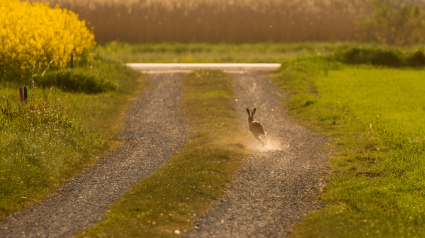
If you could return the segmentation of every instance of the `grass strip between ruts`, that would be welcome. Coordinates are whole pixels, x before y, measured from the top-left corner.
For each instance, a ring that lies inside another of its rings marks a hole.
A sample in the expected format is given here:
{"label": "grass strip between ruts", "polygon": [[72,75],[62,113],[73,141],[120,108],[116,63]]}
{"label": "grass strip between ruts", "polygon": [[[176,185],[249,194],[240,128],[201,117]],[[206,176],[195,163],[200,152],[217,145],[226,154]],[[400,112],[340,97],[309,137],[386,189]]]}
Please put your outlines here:
{"label": "grass strip between ruts", "polygon": [[248,152],[245,148],[247,132],[239,123],[235,109],[232,107],[233,97],[231,77],[221,71],[204,71],[193,71],[185,77],[183,82],[185,95],[181,103],[184,112],[188,119],[193,131],[191,140],[179,151],[160,169],[156,173],[141,181],[110,206],[110,210],[105,216],[105,220],[90,228],[80,232],[79,237],[179,237],[185,232],[191,229],[196,216],[205,213],[209,206],[209,202],[224,194],[236,174]]}

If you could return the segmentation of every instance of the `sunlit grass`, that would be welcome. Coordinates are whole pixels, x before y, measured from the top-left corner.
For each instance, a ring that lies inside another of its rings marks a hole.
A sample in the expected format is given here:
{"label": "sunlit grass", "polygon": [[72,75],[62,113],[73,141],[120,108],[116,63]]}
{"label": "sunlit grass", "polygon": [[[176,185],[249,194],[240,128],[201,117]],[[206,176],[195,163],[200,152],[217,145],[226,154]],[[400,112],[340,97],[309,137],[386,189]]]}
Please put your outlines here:
{"label": "sunlit grass", "polygon": [[217,44],[199,43],[182,44],[178,43],[135,44],[130,44],[119,42],[114,42],[97,47],[97,51],[107,54],[111,57],[126,63],[269,63],[284,62],[288,60],[299,56],[326,55],[338,49],[344,49],[353,46],[358,46],[358,43],[268,43],[246,44],[235,44],[221,43]]}
{"label": "sunlit grass", "polygon": [[425,231],[423,224],[425,217],[425,196],[423,188],[425,184],[424,160],[425,152],[425,109],[425,84],[423,80],[425,73],[424,69],[394,68],[363,66],[353,67],[318,58],[293,61],[281,68],[274,82],[295,95],[284,102],[290,113],[301,122],[318,131],[323,132],[334,138],[333,148],[338,151],[330,160],[330,182],[319,195],[319,199],[330,204],[326,208],[309,215],[306,220],[296,226],[292,237],[422,237]]}
{"label": "sunlit grass", "polygon": [[[69,92],[58,89],[55,85],[32,89],[30,86],[27,102],[19,102],[18,95],[18,89],[21,85],[7,81],[0,83],[0,219],[44,197],[69,178],[93,163],[109,149],[113,148],[119,141],[117,134],[121,127],[124,113],[131,99],[141,88],[141,75],[119,64],[102,59],[98,59],[83,68],[78,69],[77,74],[90,74],[97,75],[105,80],[113,78],[119,87],[115,90],[110,90],[97,94],[88,94],[81,92]],[[49,77],[56,73],[52,72],[44,77]]]}
{"label": "sunlit grass", "polygon": [[183,83],[185,92],[185,96],[181,103],[185,113],[193,129],[191,141],[186,144],[184,148],[172,156],[165,166],[160,169],[154,174],[140,182],[112,205],[109,212],[105,215],[106,220],[80,233],[80,237],[180,237],[182,233],[192,228],[195,217],[205,212],[210,201],[217,198],[225,192],[241,165],[244,157],[248,154],[246,149],[247,145],[245,140],[247,132],[239,125],[237,115],[232,105],[234,101],[230,76],[220,71],[195,71],[186,76]]}

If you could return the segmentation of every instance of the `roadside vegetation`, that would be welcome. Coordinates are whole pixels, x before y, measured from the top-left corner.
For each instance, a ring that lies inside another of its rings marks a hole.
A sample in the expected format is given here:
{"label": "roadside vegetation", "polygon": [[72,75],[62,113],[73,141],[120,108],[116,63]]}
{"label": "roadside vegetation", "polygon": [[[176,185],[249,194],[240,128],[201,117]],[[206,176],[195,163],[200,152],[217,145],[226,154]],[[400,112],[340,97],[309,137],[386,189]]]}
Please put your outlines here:
{"label": "roadside vegetation", "polygon": [[351,43],[269,43],[242,44],[220,43],[215,44],[209,43],[189,43],[189,44],[175,43],[128,44],[123,42],[112,42],[97,47],[97,51],[108,55],[114,59],[127,63],[269,63],[284,62],[299,56],[326,55],[339,49],[347,49],[354,46],[366,45],[367,44]]}
{"label": "roadside vegetation", "polygon": [[[97,55],[94,60],[84,66],[79,68],[72,74],[67,70],[46,72],[44,85],[34,88],[29,88],[29,95],[26,102],[20,102],[18,88],[22,85],[11,81],[1,81],[0,86],[0,219],[17,210],[44,197],[68,179],[86,167],[92,164],[109,150],[119,143],[118,133],[121,127],[125,111],[131,100],[142,87],[142,76],[120,64],[106,59]],[[54,84],[59,76],[66,82],[71,82],[77,78],[80,85],[76,88]],[[104,79],[109,80],[114,87],[103,90]]]}
{"label": "roadside vegetation", "polygon": [[425,142],[425,110],[424,53],[419,50],[409,52],[388,48],[355,48],[338,53],[329,57],[315,57],[299,58],[286,63],[278,70],[274,78],[275,83],[292,96],[283,100],[283,104],[298,121],[315,130],[329,135],[332,139],[331,149],[336,151],[329,161],[330,170],[324,176],[329,178],[329,183],[318,194],[318,198],[329,205],[325,208],[312,213],[303,221],[294,227],[292,237],[423,237],[425,232],[423,224],[425,220],[424,170]]}
{"label": "roadside vegetation", "polygon": [[185,95],[181,102],[182,108],[192,127],[193,132],[191,140],[179,151],[160,169],[156,173],[141,181],[110,206],[110,210],[98,224],[80,233],[79,237],[181,237],[182,233],[192,228],[195,217],[204,213],[209,207],[208,203],[224,194],[242,163],[244,157],[248,154],[246,140],[247,133],[239,123],[236,112],[233,107],[234,99],[231,82],[231,77],[221,71],[194,71],[186,76],[183,83]]}
{"label": "roadside vegetation", "polygon": [[[73,13],[59,9],[51,9],[46,5],[8,0],[0,4],[0,21],[0,25],[4,24],[0,33],[0,60],[0,215],[0,220],[13,212],[42,199],[68,179],[96,161],[100,157],[120,142],[117,134],[120,129],[124,113],[132,98],[143,86],[141,75],[131,70],[119,63],[92,51],[94,44],[93,35]],[[20,100],[19,87],[28,87],[28,96],[26,100]],[[74,74],[70,72],[70,54],[76,58]],[[37,40],[23,38],[31,33]],[[56,32],[64,37],[57,37],[51,32]],[[35,24],[42,26],[34,28]]]}

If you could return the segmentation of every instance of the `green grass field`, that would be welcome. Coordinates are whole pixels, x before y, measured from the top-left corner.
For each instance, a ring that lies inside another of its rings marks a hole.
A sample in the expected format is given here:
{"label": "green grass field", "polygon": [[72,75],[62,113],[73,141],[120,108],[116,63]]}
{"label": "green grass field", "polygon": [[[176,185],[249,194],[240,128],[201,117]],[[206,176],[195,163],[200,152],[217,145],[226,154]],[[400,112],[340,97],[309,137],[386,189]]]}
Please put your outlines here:
{"label": "green grass field", "polygon": [[134,95],[140,91],[143,85],[141,75],[120,64],[97,55],[88,65],[78,68],[70,75],[69,70],[49,71],[42,77],[40,71],[35,78],[37,88],[30,87],[27,102],[21,103],[18,98],[18,89],[21,85],[13,81],[1,81],[0,86],[0,219],[30,204],[43,198],[65,181],[86,167],[92,164],[108,150],[113,148],[119,144],[117,134],[121,127],[124,113]]}
{"label": "green grass field", "polygon": [[294,97],[284,100],[284,104],[290,113],[302,123],[319,132],[325,133],[333,139],[332,148],[337,151],[330,160],[330,171],[324,175],[330,178],[329,184],[318,195],[320,200],[330,204],[326,208],[310,214],[307,219],[294,227],[293,237],[423,237],[425,230],[423,224],[425,220],[425,173],[423,169],[425,165],[425,129],[425,69],[374,67],[366,65],[355,66],[342,64],[331,60],[316,57],[295,60],[284,65],[275,76],[275,82],[284,90],[292,93]]}
{"label": "green grass field", "polygon": [[221,43],[217,44],[201,43],[192,43],[188,44],[174,43],[140,44],[130,44],[119,42],[114,42],[96,47],[97,51],[106,54],[115,59],[128,63],[270,63],[283,62],[298,56],[325,55],[330,53],[338,49],[344,49],[353,46],[360,45],[356,43],[268,43],[246,44],[235,44]]}
{"label": "green grass field", "polygon": [[205,212],[210,201],[217,198],[223,194],[235,176],[242,163],[244,158],[248,153],[245,138],[247,133],[238,122],[237,114],[232,105],[234,101],[230,76],[220,71],[194,71],[186,76],[183,83],[185,92],[184,98],[181,102],[184,112],[193,128],[192,140],[186,144],[184,148],[179,151],[160,169],[156,173],[141,181],[113,204],[110,208],[110,212],[105,215],[106,219],[93,227],[81,232],[79,237],[181,237],[182,233],[192,228],[195,217]]}
{"label": "green grass field", "polygon": [[[329,184],[318,195],[319,200],[331,204],[324,209],[314,212],[293,228],[292,237],[422,237],[424,232],[425,208],[424,180],[425,130],[425,72],[424,68],[386,67],[381,64],[421,66],[425,62],[423,53],[413,54],[400,51],[393,54],[391,49],[350,51],[331,57],[321,57],[337,50],[343,50],[355,44],[310,43],[300,44],[158,44],[128,45],[120,42],[97,47],[95,59],[72,74],[66,71],[48,71],[43,78],[40,71],[34,79],[38,88],[30,91],[28,103],[18,103],[18,84],[8,81],[0,82],[0,219],[43,198],[71,177],[92,164],[108,150],[120,144],[116,134],[120,130],[125,111],[131,100],[143,87],[142,76],[109,59],[131,62],[284,62],[282,67],[274,74],[274,83],[292,96],[283,100],[283,104],[296,120],[318,132],[327,134],[332,142],[330,148],[336,151],[329,162],[330,170],[323,175],[329,178]],[[228,127],[237,123],[236,114],[232,108],[231,77],[219,71],[194,71],[184,79],[185,96],[181,103],[185,113],[194,129],[193,140],[156,173],[141,182],[113,204],[105,220],[92,228],[81,232],[80,237],[101,237],[108,233],[112,237],[177,236],[191,227],[195,214],[202,214],[207,208],[207,202],[222,195],[247,153],[243,139],[245,131],[240,128],[229,134]],[[197,159],[197,166],[186,166],[193,163],[193,159]],[[367,65],[349,65],[341,62]]]}

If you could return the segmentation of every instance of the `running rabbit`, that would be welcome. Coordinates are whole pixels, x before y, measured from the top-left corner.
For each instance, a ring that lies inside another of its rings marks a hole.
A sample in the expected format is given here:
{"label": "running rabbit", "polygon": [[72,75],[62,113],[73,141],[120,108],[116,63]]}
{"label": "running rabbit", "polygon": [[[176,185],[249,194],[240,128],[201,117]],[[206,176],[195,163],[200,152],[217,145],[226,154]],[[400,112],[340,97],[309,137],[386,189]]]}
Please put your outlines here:
{"label": "running rabbit", "polygon": [[[249,108],[246,109],[248,114],[249,129],[253,134],[257,140],[258,140],[262,143],[263,147],[265,145],[267,145],[266,133],[263,126],[260,122],[256,121],[255,122],[253,117],[256,111],[256,108],[253,109],[251,113],[250,112]],[[260,134],[264,136],[265,144],[263,142],[260,138]]]}

